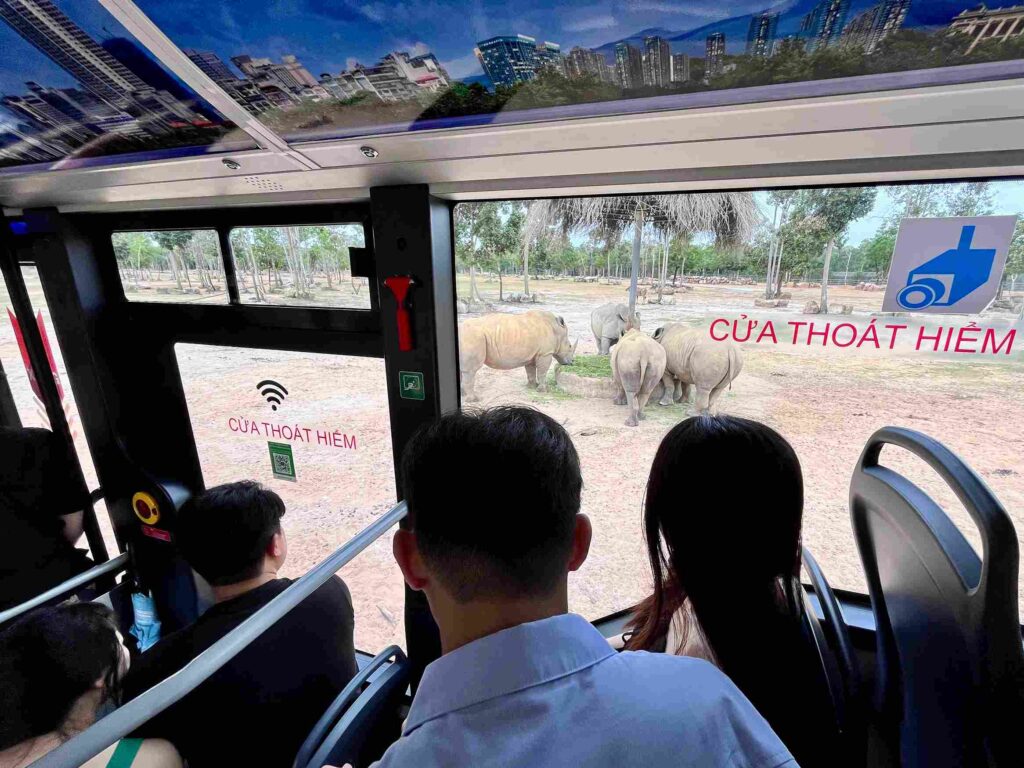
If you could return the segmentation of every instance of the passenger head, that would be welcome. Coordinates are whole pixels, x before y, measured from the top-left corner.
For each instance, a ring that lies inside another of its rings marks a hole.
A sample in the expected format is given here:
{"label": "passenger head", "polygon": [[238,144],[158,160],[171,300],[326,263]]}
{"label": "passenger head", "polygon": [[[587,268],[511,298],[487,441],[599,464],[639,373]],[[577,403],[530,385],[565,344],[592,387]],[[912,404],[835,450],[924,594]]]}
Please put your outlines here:
{"label": "passenger head", "polygon": [[128,667],[128,655],[108,608],[96,603],[79,603],[35,610],[0,633],[0,751],[53,732],[65,739],[92,724],[97,709],[105,700],[118,698],[121,680]]}
{"label": "passenger head", "polygon": [[[797,585],[801,563],[800,551],[803,486],[801,468],[794,450],[782,436],[764,424],[736,417],[704,415],[690,418],[675,426],[663,440],[655,456],[648,483],[645,507],[645,535],[655,586],[654,600],[637,629],[633,644],[642,646],[653,637],[663,635],[670,617],[686,597],[692,601],[716,654],[735,640],[742,645],[749,639],[738,624],[747,620],[737,611],[718,611],[719,606],[735,605],[740,595],[763,610],[774,611],[779,587],[786,591]],[[729,616],[734,616],[738,626],[730,626]]]}
{"label": "passenger head", "polygon": [[590,523],[579,513],[582,482],[578,457],[568,434],[555,420],[533,409],[516,407],[502,407],[476,413],[462,412],[448,414],[419,432],[409,443],[401,460],[401,483],[410,514],[395,539],[395,555],[411,587],[425,590],[433,608],[439,596],[462,606],[479,601],[492,603],[543,600],[565,594],[568,571],[577,569],[586,557],[590,538]]}
{"label": "passenger head", "polygon": [[656,454],[648,483],[645,508],[645,532],[655,588],[653,596],[638,607],[629,648],[656,649],[657,639],[664,637],[673,613],[689,598],[701,630],[719,664],[781,734],[788,712],[800,712],[821,690],[802,635],[803,602],[800,583],[803,488],[801,468],[794,450],[781,435],[761,423],[730,416],[697,416],[681,422],[666,435]]}
{"label": "passenger head", "polygon": [[278,570],[286,558],[287,545],[280,521],[285,512],[285,505],[277,494],[253,481],[239,481],[214,487],[190,499],[181,509],[178,517],[177,540],[183,557],[196,572],[214,587],[241,583]]}

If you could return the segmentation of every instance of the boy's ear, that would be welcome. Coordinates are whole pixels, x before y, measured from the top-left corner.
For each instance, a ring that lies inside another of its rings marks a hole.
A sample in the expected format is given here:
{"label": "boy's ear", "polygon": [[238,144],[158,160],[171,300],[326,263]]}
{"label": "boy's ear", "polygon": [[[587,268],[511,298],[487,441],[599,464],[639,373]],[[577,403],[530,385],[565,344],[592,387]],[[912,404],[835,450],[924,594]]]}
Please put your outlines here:
{"label": "boy's ear", "polygon": [[591,522],[585,514],[580,513],[576,515],[574,528],[572,549],[568,567],[570,572],[578,570],[586,560],[591,544],[593,531]]}
{"label": "boy's ear", "polygon": [[412,590],[422,591],[429,582],[429,574],[423,563],[414,531],[400,528],[393,537],[393,554],[406,582]]}

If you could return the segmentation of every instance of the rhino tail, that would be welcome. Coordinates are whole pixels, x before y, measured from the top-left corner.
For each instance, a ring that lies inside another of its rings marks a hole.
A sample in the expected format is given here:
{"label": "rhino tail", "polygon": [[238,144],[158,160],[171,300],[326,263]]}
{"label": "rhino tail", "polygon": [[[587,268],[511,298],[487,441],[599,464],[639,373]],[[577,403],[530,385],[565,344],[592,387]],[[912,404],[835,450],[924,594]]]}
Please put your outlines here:
{"label": "rhino tail", "polygon": [[739,373],[739,350],[734,346],[730,346],[728,356],[728,382],[729,390],[731,391],[733,381]]}

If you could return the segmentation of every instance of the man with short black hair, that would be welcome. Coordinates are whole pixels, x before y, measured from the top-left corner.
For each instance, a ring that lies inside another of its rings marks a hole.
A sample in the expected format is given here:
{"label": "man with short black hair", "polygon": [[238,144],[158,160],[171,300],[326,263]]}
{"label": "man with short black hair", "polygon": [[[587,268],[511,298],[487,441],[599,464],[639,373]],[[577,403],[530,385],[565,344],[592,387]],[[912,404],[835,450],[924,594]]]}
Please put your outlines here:
{"label": "man with short black hair", "polygon": [[[335,576],[190,694],[146,724],[136,735],[161,737],[172,741],[192,768],[234,765],[290,767],[303,741],[326,708],[357,671],[353,643],[353,610],[348,588]],[[165,638],[133,664],[127,683],[129,696],[136,696],[177,671],[289,587],[292,580],[277,577],[287,555],[287,541],[280,522],[286,508],[279,495],[249,480],[214,487],[185,503],[178,516],[176,539],[183,557],[210,586],[216,603],[194,624]]]}
{"label": "man with short black hair", "polygon": [[404,453],[400,473],[410,514],[393,541],[394,554],[410,588],[424,591],[440,631],[443,657],[427,666],[399,740],[382,757],[380,768],[451,766],[603,766],[655,768],[662,766],[704,766],[776,768],[796,766],[790,753],[740,691],[716,667],[697,659],[649,653],[617,653],[584,618],[568,613],[567,574],[583,565],[591,543],[591,523],[579,512],[582,483],[577,454],[566,431],[552,419],[530,408],[506,407],[483,412],[448,414],[413,438]]}

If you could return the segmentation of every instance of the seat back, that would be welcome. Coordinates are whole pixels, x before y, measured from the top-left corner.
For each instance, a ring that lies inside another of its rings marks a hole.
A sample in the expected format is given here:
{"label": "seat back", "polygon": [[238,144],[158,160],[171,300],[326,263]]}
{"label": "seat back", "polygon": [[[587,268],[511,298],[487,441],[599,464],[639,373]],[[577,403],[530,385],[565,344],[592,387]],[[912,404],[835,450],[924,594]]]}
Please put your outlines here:
{"label": "seat back", "polygon": [[396,714],[397,707],[408,686],[411,669],[408,659],[398,646],[390,646],[380,653],[356,674],[326,710],[313,728],[300,749],[293,764],[294,768],[319,768],[326,764],[342,765],[348,763],[358,768],[375,760],[400,734],[400,723]]}
{"label": "seat back", "polygon": [[[981,479],[955,455],[935,440],[911,430],[886,428],[874,433],[861,455],[851,483],[850,501],[853,526],[868,583],[877,629],[878,687],[874,705],[880,731],[902,766],[1024,765],[1018,730],[1024,713],[1022,690],[1024,663],[1017,604],[1019,555],[1016,535],[1010,517]],[[980,530],[983,555],[980,559],[952,521],[934,501],[905,477],[879,464],[880,451],[887,444],[903,447],[925,461],[954,491]]]}
{"label": "seat back", "polygon": [[[837,599],[822,570],[809,550],[805,546],[802,553],[804,569],[815,592],[824,620],[821,624],[820,630],[824,647],[823,659],[835,705],[837,725],[844,751],[850,765],[863,765],[865,744],[863,701],[861,695],[861,673],[852,639]],[[807,612],[817,621],[809,607]]]}

